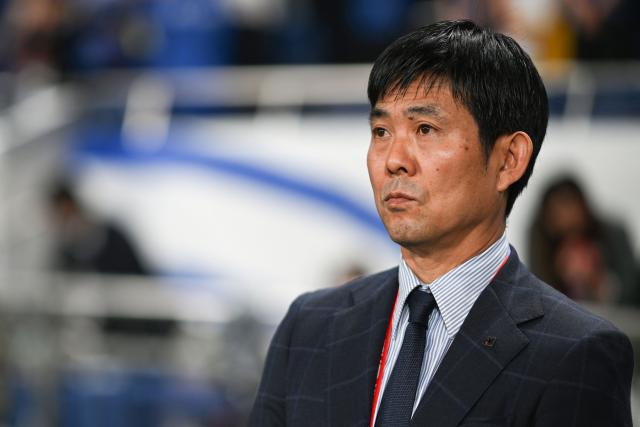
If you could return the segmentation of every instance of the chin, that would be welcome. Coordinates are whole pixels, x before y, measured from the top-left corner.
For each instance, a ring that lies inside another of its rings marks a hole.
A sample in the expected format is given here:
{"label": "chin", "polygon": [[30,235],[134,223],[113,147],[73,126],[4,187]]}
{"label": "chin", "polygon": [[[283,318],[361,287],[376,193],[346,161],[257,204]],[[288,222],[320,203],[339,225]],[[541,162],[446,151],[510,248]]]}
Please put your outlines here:
{"label": "chin", "polygon": [[424,245],[424,241],[422,240],[416,239],[412,239],[405,236],[400,236],[402,237],[391,237],[391,240],[402,247],[410,250],[416,248],[423,247]]}
{"label": "chin", "polygon": [[427,248],[434,245],[437,245],[438,241],[445,238],[446,234],[440,233],[436,230],[425,226],[425,224],[419,223],[421,224],[402,222],[397,222],[386,226],[390,239],[399,245],[410,250],[412,249]]}
{"label": "chin", "polygon": [[417,246],[423,243],[425,239],[409,226],[404,225],[391,228],[387,228],[391,240],[400,245],[408,248],[412,247]]}

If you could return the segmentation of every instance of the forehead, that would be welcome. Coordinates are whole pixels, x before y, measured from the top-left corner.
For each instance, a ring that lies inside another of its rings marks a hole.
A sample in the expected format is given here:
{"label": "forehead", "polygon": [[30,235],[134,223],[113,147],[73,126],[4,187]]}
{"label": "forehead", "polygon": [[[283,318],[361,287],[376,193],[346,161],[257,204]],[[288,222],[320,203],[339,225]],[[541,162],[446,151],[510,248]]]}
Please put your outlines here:
{"label": "forehead", "polygon": [[447,116],[459,114],[470,114],[466,107],[453,96],[449,81],[441,79],[430,80],[423,78],[414,80],[411,84],[404,88],[393,85],[391,90],[378,100],[372,109],[371,114],[372,117],[383,115],[393,109],[403,109],[409,111],[413,110],[419,112],[421,111],[436,116]]}

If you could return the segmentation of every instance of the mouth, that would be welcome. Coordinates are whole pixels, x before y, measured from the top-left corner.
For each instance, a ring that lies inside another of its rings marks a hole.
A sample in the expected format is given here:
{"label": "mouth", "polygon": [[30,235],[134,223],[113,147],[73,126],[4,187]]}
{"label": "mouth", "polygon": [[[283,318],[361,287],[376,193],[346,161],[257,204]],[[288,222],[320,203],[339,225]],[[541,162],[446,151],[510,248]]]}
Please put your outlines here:
{"label": "mouth", "polygon": [[417,199],[405,193],[401,192],[391,192],[385,196],[383,200],[387,206],[392,208],[395,207],[401,207],[406,204],[413,202]]}

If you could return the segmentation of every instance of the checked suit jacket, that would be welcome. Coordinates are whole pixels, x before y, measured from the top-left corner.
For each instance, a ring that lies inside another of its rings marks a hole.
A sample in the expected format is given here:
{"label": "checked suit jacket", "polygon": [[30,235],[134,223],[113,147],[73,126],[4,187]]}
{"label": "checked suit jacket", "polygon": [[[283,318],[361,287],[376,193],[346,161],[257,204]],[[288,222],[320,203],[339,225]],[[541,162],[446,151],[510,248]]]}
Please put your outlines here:
{"label": "checked suit jacket", "polygon": [[[633,370],[633,354],[628,338],[608,322],[590,313],[533,276],[521,262],[512,247],[511,255],[503,268],[478,298],[440,365],[421,400],[411,421],[412,426],[446,427],[461,426],[581,426],[631,426],[630,387]],[[339,288],[323,290],[302,295],[294,302],[277,330],[270,346],[262,379],[250,420],[250,426],[369,426],[376,378],[386,331],[398,287],[398,269],[391,270],[354,281]]]}

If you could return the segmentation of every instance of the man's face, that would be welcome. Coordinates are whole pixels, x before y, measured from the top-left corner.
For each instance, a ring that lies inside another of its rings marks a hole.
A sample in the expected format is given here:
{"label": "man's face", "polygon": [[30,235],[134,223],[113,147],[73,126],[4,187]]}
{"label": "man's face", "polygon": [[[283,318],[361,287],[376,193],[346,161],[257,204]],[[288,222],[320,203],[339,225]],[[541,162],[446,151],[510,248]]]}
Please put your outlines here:
{"label": "man's face", "polygon": [[497,156],[491,155],[486,159],[479,138],[478,126],[469,111],[452,97],[448,83],[434,85],[426,94],[423,86],[414,82],[403,96],[391,93],[377,103],[371,113],[371,140],[367,161],[377,209],[392,239],[407,249],[434,249],[438,247],[452,247],[463,241],[470,233],[482,235],[498,223],[502,223],[504,198],[497,189]]}

